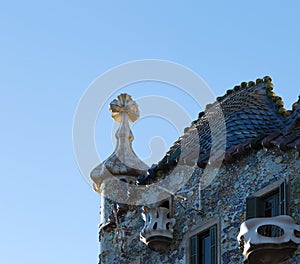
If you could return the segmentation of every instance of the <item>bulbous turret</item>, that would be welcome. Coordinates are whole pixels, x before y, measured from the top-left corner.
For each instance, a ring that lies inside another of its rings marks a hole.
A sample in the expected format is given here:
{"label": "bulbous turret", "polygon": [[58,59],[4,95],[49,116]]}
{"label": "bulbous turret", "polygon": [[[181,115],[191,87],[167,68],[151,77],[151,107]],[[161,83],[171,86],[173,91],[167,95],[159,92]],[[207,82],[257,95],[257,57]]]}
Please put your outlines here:
{"label": "bulbous turret", "polygon": [[112,116],[114,120],[120,123],[120,126],[116,133],[117,144],[114,151],[104,162],[100,164],[94,169],[92,171],[90,176],[93,182],[94,191],[101,193],[101,186],[105,180],[115,177],[119,178],[121,180],[131,183],[135,182],[136,178],[141,175],[145,175],[148,168],[146,164],[137,157],[132,148],[132,142],[134,138],[129,125],[129,121],[134,122],[139,118],[139,111],[137,103],[133,101],[130,95],[126,94],[120,94],[117,99],[114,99],[110,104],[110,111],[112,112]]}

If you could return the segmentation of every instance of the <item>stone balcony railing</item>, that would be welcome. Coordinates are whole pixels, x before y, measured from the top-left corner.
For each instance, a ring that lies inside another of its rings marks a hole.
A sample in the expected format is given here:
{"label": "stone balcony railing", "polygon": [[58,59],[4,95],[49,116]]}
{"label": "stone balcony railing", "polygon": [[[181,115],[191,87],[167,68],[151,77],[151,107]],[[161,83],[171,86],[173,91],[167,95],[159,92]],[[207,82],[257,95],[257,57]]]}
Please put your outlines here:
{"label": "stone balcony railing", "polygon": [[288,259],[292,257],[300,244],[300,226],[295,224],[294,220],[290,216],[284,215],[266,218],[253,218],[246,221],[241,225],[239,234],[237,238],[239,242],[239,247],[245,258],[245,263],[254,264],[263,264],[285,263]]}

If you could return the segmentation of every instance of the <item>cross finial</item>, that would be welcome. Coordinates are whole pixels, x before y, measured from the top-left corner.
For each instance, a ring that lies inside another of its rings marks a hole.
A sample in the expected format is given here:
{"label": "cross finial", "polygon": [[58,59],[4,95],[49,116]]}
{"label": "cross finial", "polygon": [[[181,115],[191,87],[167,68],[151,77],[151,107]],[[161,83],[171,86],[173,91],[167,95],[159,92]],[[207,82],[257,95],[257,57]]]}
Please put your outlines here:
{"label": "cross finial", "polygon": [[122,121],[122,116],[127,115],[129,120],[129,121],[134,122],[139,118],[139,111],[138,106],[134,100],[132,100],[131,96],[125,93],[118,95],[118,99],[114,99],[110,104],[110,110],[115,121],[120,122]]}

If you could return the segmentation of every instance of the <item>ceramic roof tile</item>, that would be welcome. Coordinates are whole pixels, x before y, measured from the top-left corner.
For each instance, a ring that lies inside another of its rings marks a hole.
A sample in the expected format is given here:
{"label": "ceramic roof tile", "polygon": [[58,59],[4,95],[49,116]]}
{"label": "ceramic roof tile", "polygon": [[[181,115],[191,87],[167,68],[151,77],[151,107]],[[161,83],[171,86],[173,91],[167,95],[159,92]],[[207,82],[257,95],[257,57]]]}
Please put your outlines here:
{"label": "ceramic roof tile", "polygon": [[[274,86],[271,82],[271,78],[267,76],[262,79],[257,79],[256,82],[243,83],[239,86],[235,86],[233,90],[228,90],[225,96],[216,98],[222,110],[226,125],[226,148],[224,162],[234,162],[253,149],[278,147],[282,150],[295,149],[300,150],[300,98],[293,106],[293,110],[289,111],[285,110],[282,99],[272,91]],[[207,106],[205,111],[200,113],[198,119],[192,122],[191,126],[185,129],[184,135],[177,140],[167,153],[165,157],[148,171],[151,178],[155,178],[156,171],[162,171],[166,175],[176,166],[178,162],[192,165],[196,162],[199,167],[205,167],[210,157],[212,132],[218,142],[218,136],[221,139],[223,131],[220,129],[221,125],[218,120],[220,113],[214,109],[215,103]],[[219,148],[216,153],[212,153],[212,160],[216,160],[221,157]],[[180,157],[182,147],[187,147],[189,151],[184,150],[185,154]]]}

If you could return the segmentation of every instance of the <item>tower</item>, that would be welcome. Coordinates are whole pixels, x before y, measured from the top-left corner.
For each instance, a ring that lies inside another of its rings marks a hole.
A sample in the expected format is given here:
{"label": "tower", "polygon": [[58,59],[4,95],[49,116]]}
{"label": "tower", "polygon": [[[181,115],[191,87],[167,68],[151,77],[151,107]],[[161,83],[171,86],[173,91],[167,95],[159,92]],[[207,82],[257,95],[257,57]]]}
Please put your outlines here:
{"label": "tower", "polygon": [[91,178],[93,182],[94,190],[100,194],[101,204],[99,235],[100,248],[99,263],[109,263],[110,255],[119,254],[123,252],[125,233],[129,231],[124,227],[120,226],[120,218],[125,217],[128,210],[128,204],[133,204],[130,201],[130,186],[134,186],[138,176],[146,174],[148,166],[137,157],[132,148],[132,142],[134,138],[128,122],[135,122],[139,117],[139,110],[137,105],[128,94],[120,94],[117,99],[113,100],[110,104],[110,109],[113,119],[120,124],[119,128],[116,133],[117,144],[113,153],[103,162],[96,167],[91,173]]}

